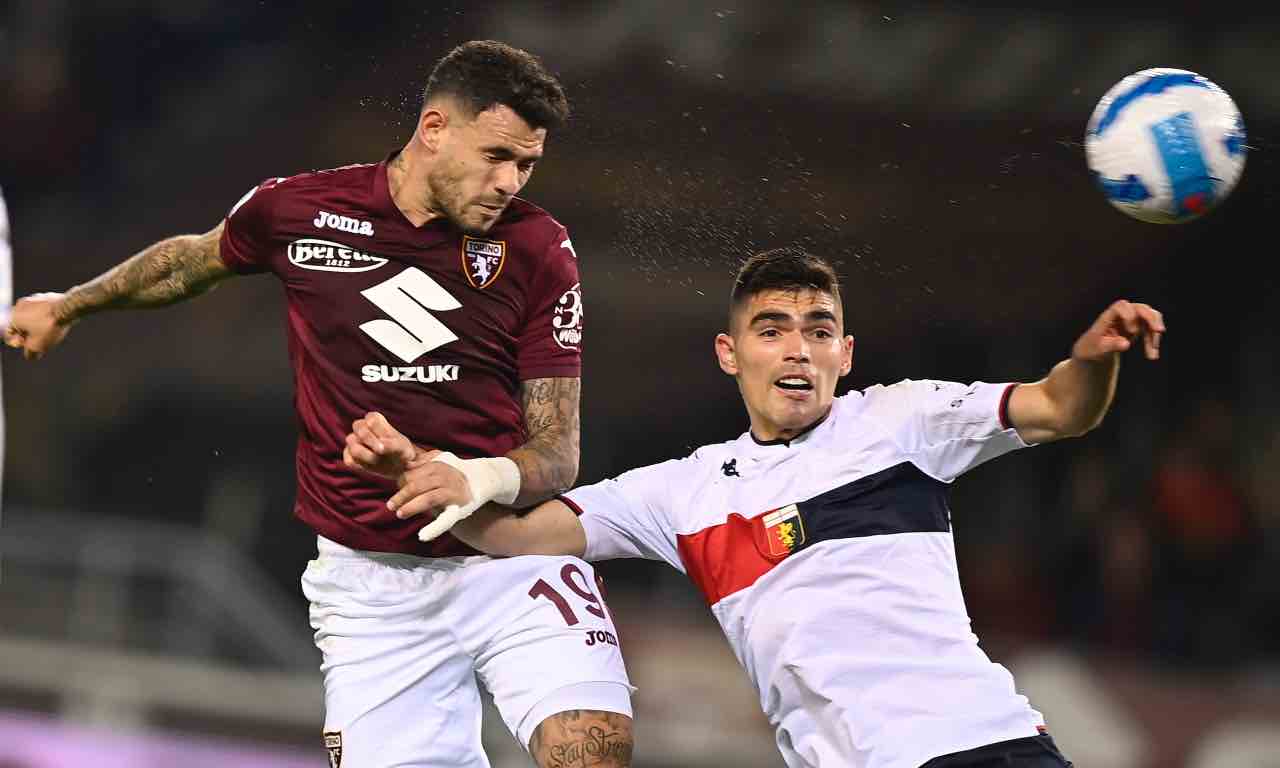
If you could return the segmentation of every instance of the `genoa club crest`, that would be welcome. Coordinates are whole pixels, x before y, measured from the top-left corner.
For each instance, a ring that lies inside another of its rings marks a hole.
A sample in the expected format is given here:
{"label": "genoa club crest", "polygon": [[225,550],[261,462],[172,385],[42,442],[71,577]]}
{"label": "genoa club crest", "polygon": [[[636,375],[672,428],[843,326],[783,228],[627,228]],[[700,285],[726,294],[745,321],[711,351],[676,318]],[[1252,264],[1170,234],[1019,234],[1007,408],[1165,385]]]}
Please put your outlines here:
{"label": "genoa club crest", "polygon": [[804,544],[805,534],[800,513],[796,504],[792,504],[765,514],[762,520],[770,555],[780,557],[788,555]]}
{"label": "genoa club crest", "polygon": [[506,248],[505,241],[494,241],[475,238],[464,235],[462,252],[463,270],[471,286],[478,289],[486,288],[497,278],[505,262]]}

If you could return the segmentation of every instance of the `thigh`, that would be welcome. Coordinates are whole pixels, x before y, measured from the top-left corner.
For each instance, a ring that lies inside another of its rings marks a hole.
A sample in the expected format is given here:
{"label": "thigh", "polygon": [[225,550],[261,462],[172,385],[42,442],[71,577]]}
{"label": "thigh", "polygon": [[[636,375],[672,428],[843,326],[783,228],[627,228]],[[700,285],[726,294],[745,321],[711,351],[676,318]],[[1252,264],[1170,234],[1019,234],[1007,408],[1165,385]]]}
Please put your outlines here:
{"label": "thigh", "polygon": [[[536,730],[548,717],[569,710],[624,715],[629,734],[631,690],[613,621],[599,589],[593,566],[577,558],[525,556],[490,561],[468,569],[465,604],[469,612],[461,626],[476,657],[476,669],[511,732],[523,746],[528,747]],[[606,735],[609,717],[585,727],[597,727]],[[559,742],[560,735],[543,741]]]}
{"label": "thigh", "polygon": [[421,568],[397,567],[374,561],[326,562],[323,558],[310,564],[303,578],[303,591],[311,602],[310,613],[317,647],[322,651],[325,704],[324,738],[332,766],[440,768],[488,768],[481,744],[481,701],[471,658],[460,647],[447,622],[438,619],[440,602],[448,599],[448,574]]}

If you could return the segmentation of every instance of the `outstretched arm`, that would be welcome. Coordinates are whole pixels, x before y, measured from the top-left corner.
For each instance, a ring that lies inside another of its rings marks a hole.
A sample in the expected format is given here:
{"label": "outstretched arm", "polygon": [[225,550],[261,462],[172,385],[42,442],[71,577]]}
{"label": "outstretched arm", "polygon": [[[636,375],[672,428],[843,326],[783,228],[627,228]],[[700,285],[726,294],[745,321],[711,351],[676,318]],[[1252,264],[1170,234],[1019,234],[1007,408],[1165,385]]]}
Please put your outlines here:
{"label": "outstretched arm", "polygon": [[1071,357],[1057,364],[1043,380],[1016,387],[1010,396],[1008,407],[1009,421],[1023,439],[1031,443],[1041,443],[1084,434],[1101,423],[1113,400],[1120,364],[1120,355],[1135,343],[1141,342],[1147,359],[1156,361],[1165,327],[1162,314],[1148,305],[1121,300],[1113,303],[1073,345]]}
{"label": "outstretched arm", "polygon": [[553,499],[524,512],[518,512],[493,504],[487,505],[453,526],[449,531],[469,546],[491,555],[510,556],[525,554],[540,555],[564,555],[583,556],[586,546],[586,535],[578,516],[563,502]]}
{"label": "outstretched arm", "polygon": [[144,308],[164,306],[204,293],[233,273],[221,260],[219,244],[224,224],[220,224],[204,234],[176,236],[156,243],[92,280],[62,293],[42,293],[23,298],[15,306],[4,338],[9,346],[23,349],[27,358],[36,360],[63,340],[73,324],[82,317],[102,310],[118,308]]}

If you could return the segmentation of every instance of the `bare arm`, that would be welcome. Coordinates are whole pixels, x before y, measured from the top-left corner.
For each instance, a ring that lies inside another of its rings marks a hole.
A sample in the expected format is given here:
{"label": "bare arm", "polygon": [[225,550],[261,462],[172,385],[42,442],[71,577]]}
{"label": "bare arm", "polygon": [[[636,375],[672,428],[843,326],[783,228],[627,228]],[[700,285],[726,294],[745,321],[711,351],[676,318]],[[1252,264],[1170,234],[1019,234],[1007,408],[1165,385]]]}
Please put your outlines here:
{"label": "bare arm", "polygon": [[23,298],[14,306],[5,335],[5,343],[10,347],[21,348],[28,359],[38,359],[62,341],[78,319],[92,313],[113,308],[164,306],[205,292],[233,273],[220,259],[219,246],[223,223],[203,234],[178,236],[158,242],[87,283],[75,287],[64,293],[40,293]]}
{"label": "bare arm", "polygon": [[1014,388],[1008,404],[1009,420],[1026,442],[1039,443],[1082,435],[1100,424],[1113,401],[1120,365],[1120,354],[1138,340],[1142,341],[1147,359],[1156,360],[1159,355],[1159,342],[1165,330],[1162,314],[1147,305],[1118,301],[1111,305],[1074,344],[1071,357],[1057,364],[1043,380]]}
{"label": "bare arm", "polygon": [[147,308],[164,306],[202,294],[213,288],[218,282],[233,274],[220,257],[220,240],[224,225],[220,223],[205,234],[178,236],[159,241],[94,279],[67,291],[53,312],[59,323],[68,324],[88,314],[112,308]]}
{"label": "bare arm", "polygon": [[565,377],[532,379],[523,382],[522,400],[528,439],[524,444],[505,455],[517,465],[521,475],[520,490],[512,506],[525,507],[549,499],[571,487],[576,479],[579,464],[580,428],[579,414],[580,398],[580,379]]}
{"label": "bare arm", "polygon": [[470,546],[492,555],[511,556],[524,554],[543,555],[571,555],[580,557],[585,553],[586,541],[585,532],[576,514],[560,500],[550,500],[527,511],[514,513],[508,508],[489,503],[455,525],[450,532]]}

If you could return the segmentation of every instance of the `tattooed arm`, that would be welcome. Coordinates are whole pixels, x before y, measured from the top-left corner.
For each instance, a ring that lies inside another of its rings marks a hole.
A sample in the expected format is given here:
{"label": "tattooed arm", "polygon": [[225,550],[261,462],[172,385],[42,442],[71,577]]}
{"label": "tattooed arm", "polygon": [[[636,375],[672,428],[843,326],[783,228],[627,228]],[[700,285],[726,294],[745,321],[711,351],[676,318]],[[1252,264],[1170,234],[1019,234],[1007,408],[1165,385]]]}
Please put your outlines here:
{"label": "tattooed arm", "polygon": [[551,498],[571,487],[577,475],[580,437],[579,415],[580,381],[577,377],[529,379],[522,385],[527,441],[504,457],[461,460],[452,454],[418,447],[391,425],[381,413],[372,412],[353,422],[351,433],[347,435],[343,458],[346,465],[395,479],[400,489],[388,500],[387,507],[402,519],[425,513],[436,515],[419,532],[419,539],[429,541],[444,533],[490,500],[511,507],[528,507]]}
{"label": "tattooed arm", "polygon": [[570,488],[577,478],[579,463],[580,431],[579,409],[580,405],[580,379],[565,377],[532,379],[523,382],[522,401],[528,438],[526,443],[506,454],[519,468],[521,478],[520,490],[513,507],[527,507],[550,498]]}
{"label": "tattooed arm", "polygon": [[203,234],[177,236],[156,243],[92,280],[62,293],[41,293],[24,298],[16,304],[4,338],[9,347],[22,348],[27,358],[38,358],[62,341],[74,323],[84,316],[107,309],[161,307],[204,293],[233,273],[220,258],[219,245],[223,224]]}
{"label": "tattooed arm", "polygon": [[615,712],[584,710],[571,710],[550,716],[540,723],[530,740],[529,749],[539,768],[628,768],[631,764],[633,749],[632,718]]}

